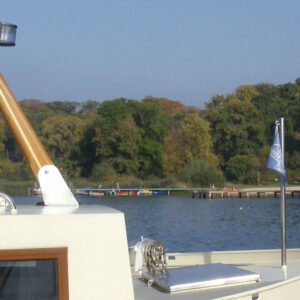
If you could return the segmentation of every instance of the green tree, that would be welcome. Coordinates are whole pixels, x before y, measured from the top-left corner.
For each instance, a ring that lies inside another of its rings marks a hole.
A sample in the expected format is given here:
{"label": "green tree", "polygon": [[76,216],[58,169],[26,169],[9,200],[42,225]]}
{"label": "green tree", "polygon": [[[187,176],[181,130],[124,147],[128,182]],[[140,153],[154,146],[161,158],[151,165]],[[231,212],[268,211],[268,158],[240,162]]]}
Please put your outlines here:
{"label": "green tree", "polygon": [[289,177],[296,173],[294,169],[295,164],[293,159],[295,151],[299,150],[300,144],[300,79],[298,78],[295,82],[276,86],[271,84],[260,84],[256,86],[259,93],[259,95],[255,96],[252,101],[258,110],[262,118],[265,125],[265,135],[268,147],[270,147],[273,139],[274,131],[274,121],[281,117],[285,117],[285,146],[286,158],[285,162]]}
{"label": "green tree", "polygon": [[5,147],[4,143],[5,139],[5,126],[4,119],[0,118],[0,157],[5,157]]}
{"label": "green tree", "polygon": [[70,101],[52,101],[47,103],[47,107],[56,113],[66,114],[68,115],[75,111],[79,104],[78,102]]}
{"label": "green tree", "polygon": [[121,98],[110,101],[104,101],[98,108],[99,119],[95,132],[95,136],[92,140],[96,147],[96,159],[99,163],[104,160],[109,160],[120,174],[128,173],[131,174],[139,174],[142,178],[152,175],[161,176],[162,146],[162,141],[166,131],[167,121],[168,117],[162,111],[159,105],[150,101],[138,101]]}
{"label": "green tree", "polygon": [[244,183],[256,183],[254,184],[260,183],[260,163],[258,159],[256,157],[244,155],[237,155],[235,156],[230,158],[226,165],[226,177],[232,180]]}
{"label": "green tree", "polygon": [[80,139],[78,145],[77,151],[74,151],[72,157],[78,164],[80,168],[80,175],[84,177],[89,177],[95,165],[99,163],[99,159],[96,155],[96,150],[97,144],[94,140],[96,133],[96,129],[99,125],[99,120],[100,118],[97,113],[89,113],[86,117],[82,122],[82,134]]}
{"label": "green tree", "polygon": [[139,144],[139,150],[138,152],[140,168],[140,174],[142,178],[152,175],[159,176],[159,178],[162,174],[162,153],[163,149],[162,145],[163,139],[167,131],[169,117],[166,114],[162,112],[161,107],[157,104],[150,101],[144,100],[140,102],[133,116],[136,123],[139,128],[140,133],[142,138]]}
{"label": "green tree", "polygon": [[115,170],[111,163],[105,161],[100,164],[95,164],[91,174],[91,177],[93,181],[103,182],[111,182],[116,180],[117,179],[117,175]]}
{"label": "green tree", "polygon": [[117,119],[111,126],[107,126],[107,120],[103,118],[100,118],[97,128],[95,130],[95,135],[92,141],[95,145],[96,150],[95,154],[99,162],[108,161],[119,174],[130,174],[137,175],[139,164],[137,153],[138,155],[138,147],[141,137],[133,119],[129,114],[122,119]]}
{"label": "green tree", "polygon": [[287,173],[288,179],[289,180],[293,182],[299,182],[300,180],[300,151],[294,151],[293,154],[286,160],[289,162],[288,165]]}
{"label": "green tree", "polygon": [[80,103],[80,104],[77,109],[79,114],[85,116],[90,115],[88,114],[96,110],[99,106],[99,102],[91,100],[87,100],[86,102]]}
{"label": "green tree", "polygon": [[52,158],[58,166],[69,171],[71,175],[79,175],[80,170],[77,164],[77,162],[72,159],[73,153],[78,151],[78,145],[79,141],[82,136],[82,132],[81,119],[75,116],[68,116],[58,115],[49,118],[42,123],[41,128],[41,140]]}
{"label": "green tree", "polygon": [[182,170],[181,179],[190,185],[197,187],[208,187],[213,184],[216,185],[223,185],[224,181],[225,181],[222,173],[215,165],[210,163],[207,160],[200,159],[194,160],[189,162]]}
{"label": "green tree", "polygon": [[231,157],[237,155],[256,155],[264,144],[265,140],[264,134],[265,130],[264,124],[261,116],[256,108],[249,98],[241,99],[234,95],[228,95],[225,101],[220,105],[216,107],[207,106],[205,116],[211,125],[211,136],[213,137],[214,149],[224,167],[226,163]]}
{"label": "green tree", "polygon": [[13,173],[14,172],[13,167],[10,161],[11,160],[5,159],[0,159],[0,177],[5,178],[10,177]]}

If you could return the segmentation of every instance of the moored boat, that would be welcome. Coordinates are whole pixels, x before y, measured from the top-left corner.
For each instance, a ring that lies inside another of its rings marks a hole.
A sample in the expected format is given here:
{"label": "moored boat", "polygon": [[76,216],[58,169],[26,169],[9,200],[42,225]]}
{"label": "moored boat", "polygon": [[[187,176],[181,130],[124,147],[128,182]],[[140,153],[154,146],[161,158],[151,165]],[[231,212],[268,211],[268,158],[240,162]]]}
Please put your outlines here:
{"label": "moored boat", "polygon": [[42,192],[40,188],[33,188],[32,191],[34,195],[40,195],[38,196],[42,195]]}
{"label": "moored boat", "polygon": [[152,191],[150,190],[142,189],[144,190],[139,190],[137,193],[137,195],[142,196],[147,196],[152,195]]}
{"label": "moored boat", "polygon": [[74,190],[75,195],[82,196],[104,196],[104,192],[97,189],[93,189],[89,187],[83,187],[85,188],[75,189]]}

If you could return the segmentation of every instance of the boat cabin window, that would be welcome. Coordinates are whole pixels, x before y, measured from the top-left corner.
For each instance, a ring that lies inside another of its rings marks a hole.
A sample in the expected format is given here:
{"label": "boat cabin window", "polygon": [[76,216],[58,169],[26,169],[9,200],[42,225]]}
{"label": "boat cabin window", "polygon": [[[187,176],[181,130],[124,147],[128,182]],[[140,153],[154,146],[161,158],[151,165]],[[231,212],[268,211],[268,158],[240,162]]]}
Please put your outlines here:
{"label": "boat cabin window", "polygon": [[6,300],[10,299],[19,300],[36,300],[40,299],[47,300],[68,300],[68,282],[67,259],[67,248],[51,248],[49,249],[29,249],[7,250],[0,250],[0,300]]}

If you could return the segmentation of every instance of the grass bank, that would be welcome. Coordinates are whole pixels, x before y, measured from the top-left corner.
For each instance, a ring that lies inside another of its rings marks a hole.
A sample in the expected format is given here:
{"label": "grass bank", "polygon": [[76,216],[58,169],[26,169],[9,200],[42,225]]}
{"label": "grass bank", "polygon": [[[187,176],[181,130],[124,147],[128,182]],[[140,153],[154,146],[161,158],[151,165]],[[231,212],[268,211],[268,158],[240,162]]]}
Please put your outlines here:
{"label": "grass bank", "polygon": [[177,180],[173,178],[165,178],[161,179],[159,178],[155,178],[144,180],[129,176],[125,176],[113,181],[103,181],[99,182],[99,181],[95,182],[88,179],[80,178],[75,178],[71,180],[73,188],[81,188],[85,187],[98,188],[100,184],[102,188],[116,188],[117,184],[120,188],[148,188],[181,187],[186,187],[186,184]]}
{"label": "grass bank", "polygon": [[0,191],[9,195],[28,195],[30,191],[31,188],[33,188],[33,182],[32,180],[26,181],[18,180],[14,180],[0,179]]}
{"label": "grass bank", "polygon": [[[122,177],[115,181],[96,182],[89,179],[81,178],[67,178],[67,181],[71,189],[89,187],[94,188],[98,188],[101,183],[101,188],[117,188],[117,182],[120,188],[132,187],[137,188],[148,188],[171,187],[186,187],[185,183],[179,182],[172,178],[168,178],[160,179],[156,178],[145,180],[141,180],[134,177],[126,176],[128,177]],[[28,195],[32,194],[32,189],[34,186],[34,180],[27,180],[27,181],[7,179],[0,179],[0,191],[9,195]]]}

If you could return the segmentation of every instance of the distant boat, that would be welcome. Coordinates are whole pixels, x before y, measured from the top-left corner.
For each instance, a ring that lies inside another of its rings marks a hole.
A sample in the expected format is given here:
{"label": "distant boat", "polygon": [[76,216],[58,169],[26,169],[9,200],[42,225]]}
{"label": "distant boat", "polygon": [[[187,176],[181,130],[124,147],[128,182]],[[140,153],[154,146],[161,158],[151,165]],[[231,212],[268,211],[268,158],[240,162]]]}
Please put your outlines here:
{"label": "distant boat", "polygon": [[32,191],[34,195],[42,195],[42,191],[41,191],[40,187],[36,188],[33,188]]}
{"label": "distant boat", "polygon": [[141,195],[139,196],[144,195],[152,195],[152,191],[150,190],[139,190],[137,193],[137,195]]}
{"label": "distant boat", "polygon": [[35,180],[33,188],[30,188],[31,192],[30,193],[32,192],[34,195],[38,195],[41,196],[42,194],[42,192],[38,182],[36,181]]}
{"label": "distant boat", "polygon": [[74,191],[75,195],[82,196],[104,196],[104,192],[102,191],[96,190],[98,189],[93,189],[89,187],[83,187],[85,188],[75,189]]}
{"label": "distant boat", "polygon": [[118,191],[114,191],[113,194],[115,196],[127,196],[136,195],[138,191],[132,190],[120,190]]}
{"label": "distant boat", "polygon": [[104,196],[104,192],[96,191],[91,190],[89,194],[89,196]]}
{"label": "distant boat", "polygon": [[168,191],[152,191],[152,195],[168,195]]}

